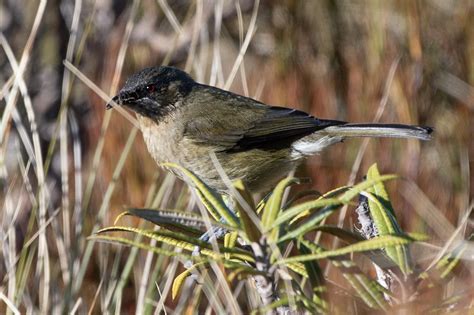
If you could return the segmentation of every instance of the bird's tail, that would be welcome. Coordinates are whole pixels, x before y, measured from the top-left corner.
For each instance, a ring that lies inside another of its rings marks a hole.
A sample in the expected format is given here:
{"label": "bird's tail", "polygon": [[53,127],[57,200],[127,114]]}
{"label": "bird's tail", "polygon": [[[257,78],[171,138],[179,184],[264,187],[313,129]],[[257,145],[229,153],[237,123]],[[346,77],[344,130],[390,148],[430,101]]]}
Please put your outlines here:
{"label": "bird's tail", "polygon": [[400,138],[410,138],[424,140],[431,140],[432,127],[425,127],[397,124],[359,124],[347,123],[340,121],[327,121],[321,120],[323,124],[327,123],[328,127],[323,128],[297,141],[292,145],[294,158],[299,158],[317,153],[332,145],[350,137],[377,137]]}
{"label": "bird's tail", "polygon": [[357,124],[349,123],[347,124],[341,124],[327,127],[320,131],[330,136],[346,138],[349,137],[378,137],[401,138],[411,138],[423,140],[430,140],[434,128],[428,127],[415,126],[399,124]]}

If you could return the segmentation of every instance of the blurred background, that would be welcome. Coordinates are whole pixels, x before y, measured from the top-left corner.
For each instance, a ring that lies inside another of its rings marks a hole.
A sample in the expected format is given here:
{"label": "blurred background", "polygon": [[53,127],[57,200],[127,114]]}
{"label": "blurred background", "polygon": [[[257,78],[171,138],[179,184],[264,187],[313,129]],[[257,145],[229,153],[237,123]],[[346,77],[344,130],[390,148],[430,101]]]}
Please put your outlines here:
{"label": "blurred background", "polygon": [[[151,205],[158,190],[161,207],[187,206],[187,201],[182,201],[181,185],[159,170],[147,152],[140,134],[135,133],[133,125],[116,111],[104,111],[108,96],[113,96],[129,75],[145,67],[164,64],[186,69],[197,81],[222,87],[267,103],[301,109],[317,117],[358,122],[391,122],[432,126],[435,130],[433,141],[421,143],[413,140],[348,140],[309,160],[297,170],[297,176],[312,178],[308,187],[323,192],[362,179],[369,166],[376,162],[382,173],[396,173],[402,178],[388,184],[394,208],[405,230],[427,233],[442,243],[459,224],[472,203],[474,178],[471,172],[474,150],[474,0],[393,1],[301,1],[239,0],[154,1],[60,0],[44,1],[0,0],[0,56],[1,114],[0,173],[3,258],[0,264],[0,290],[22,310],[73,310],[99,312],[114,308],[119,311],[135,310],[140,296],[139,281],[145,263],[137,263],[130,279],[122,284],[123,294],[115,299],[110,298],[117,290],[116,276],[127,261],[122,249],[105,244],[88,247],[86,238],[96,228],[112,224],[115,217],[128,206],[143,207]],[[353,225],[352,209],[341,220]],[[164,182],[170,190],[161,191]]]}

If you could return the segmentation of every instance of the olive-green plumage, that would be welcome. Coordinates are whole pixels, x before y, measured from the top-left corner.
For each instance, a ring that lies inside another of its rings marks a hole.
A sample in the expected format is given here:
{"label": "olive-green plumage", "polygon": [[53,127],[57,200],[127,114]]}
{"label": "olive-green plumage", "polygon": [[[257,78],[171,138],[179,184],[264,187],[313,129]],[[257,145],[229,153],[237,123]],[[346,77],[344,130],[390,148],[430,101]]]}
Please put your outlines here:
{"label": "olive-green plumage", "polygon": [[[231,181],[241,179],[247,184],[251,191],[265,191],[273,184],[287,174],[306,156],[319,152],[328,146],[349,137],[359,136],[416,138],[426,140],[430,138],[432,128],[393,124],[350,124],[340,121],[318,119],[300,111],[281,107],[269,106],[255,100],[213,87],[197,83],[186,73],[178,69],[170,67],[156,67],[145,69],[130,77],[121,91],[113,99],[117,104],[126,106],[136,112],[142,133],[150,153],[157,163],[170,162],[177,163],[195,173],[211,187],[221,192],[227,192],[227,186],[216,168],[221,168]],[[218,163],[214,162],[216,156]]]}

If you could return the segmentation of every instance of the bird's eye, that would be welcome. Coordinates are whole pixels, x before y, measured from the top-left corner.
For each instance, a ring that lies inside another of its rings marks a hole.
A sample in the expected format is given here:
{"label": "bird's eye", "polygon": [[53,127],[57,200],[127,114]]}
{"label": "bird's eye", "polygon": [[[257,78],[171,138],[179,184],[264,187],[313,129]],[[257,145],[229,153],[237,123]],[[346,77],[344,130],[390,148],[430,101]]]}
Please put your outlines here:
{"label": "bird's eye", "polygon": [[154,92],[156,88],[155,85],[147,85],[146,88],[147,91],[150,92]]}

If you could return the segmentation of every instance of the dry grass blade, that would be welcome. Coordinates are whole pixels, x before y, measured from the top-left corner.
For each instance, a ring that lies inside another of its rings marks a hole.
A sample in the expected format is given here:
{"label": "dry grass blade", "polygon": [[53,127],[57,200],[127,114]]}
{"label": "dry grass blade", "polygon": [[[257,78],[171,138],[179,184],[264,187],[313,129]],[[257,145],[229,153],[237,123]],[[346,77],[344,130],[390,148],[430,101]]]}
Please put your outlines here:
{"label": "dry grass blade", "polygon": [[[99,96],[104,100],[104,104],[110,102],[111,97],[109,96],[92,81],[88,78],[78,69],[68,61],[66,59],[64,62],[65,67],[75,75],[87,86]],[[139,127],[138,123],[135,117],[129,114],[127,111],[116,104],[113,108],[115,109],[124,117],[137,128]]]}
{"label": "dry grass blade", "polygon": [[[47,2],[46,0],[41,0],[38,6],[35,18],[29,35],[23,51],[22,56],[19,63],[18,70],[14,72],[15,78],[15,82],[13,85],[11,92],[11,98],[5,107],[5,111],[2,117],[0,128],[0,145],[5,140],[4,135],[10,115],[16,100],[18,89],[19,84],[31,55],[32,50],[35,39],[36,39],[39,27],[42,21]],[[3,34],[0,34],[1,35],[3,38]]]}
{"label": "dry grass blade", "polygon": [[0,299],[3,300],[8,307],[10,309],[8,310],[14,313],[12,314],[19,315],[21,314],[19,310],[18,310],[13,302],[0,291]]}
{"label": "dry grass blade", "polygon": [[[15,79],[15,83],[12,88],[2,119],[0,129],[0,146],[7,140],[4,139],[7,123],[15,105],[19,88],[24,97],[24,102],[32,132],[34,149],[35,149],[36,175],[38,180],[39,214],[39,226],[46,226],[46,215],[47,217],[46,206],[45,175],[43,167],[43,161],[34,113],[32,103],[28,96],[26,85],[23,78],[23,74],[30,57],[34,41],[37,35],[38,29],[42,20],[46,5],[46,1],[40,1],[36,16],[29,36],[19,63],[17,64],[15,58],[5,37],[1,33],[0,40],[14,71]],[[49,308],[50,279],[49,258],[48,247],[44,230],[39,236],[38,261],[36,271],[40,278],[41,306],[42,312],[47,312]]]}
{"label": "dry grass blade", "polygon": [[[466,226],[474,208],[474,204],[471,204],[465,214],[457,228],[453,232],[451,236],[447,238],[443,246],[430,264],[425,271],[427,271],[434,267],[445,254],[464,243],[468,246],[464,253],[462,259],[470,260],[474,260],[474,246],[472,242],[468,242],[463,239],[462,233]],[[474,270],[469,269],[469,273],[473,274]]]}
{"label": "dry grass blade", "polygon": [[[31,236],[31,238],[27,240],[24,244],[22,249],[25,250],[29,247],[39,238],[41,234],[45,233],[45,229],[47,228],[60,212],[60,209],[56,209],[51,215],[45,223],[45,224],[39,227],[35,234]],[[20,259],[20,254],[15,257],[14,262],[11,266],[12,269],[11,269],[6,272],[4,277],[2,281],[8,280],[16,271],[15,266],[16,268],[16,265]]]}
{"label": "dry grass blade", "polygon": [[414,182],[410,181],[406,181],[406,185],[402,186],[402,195],[412,206],[420,217],[424,218],[425,222],[441,240],[448,240],[452,235],[456,235],[454,226],[448,221],[442,213],[426,196]]}
{"label": "dry grass blade", "polygon": [[[126,159],[134,141],[138,131],[138,129],[133,129],[129,136],[128,140],[120,157],[115,169],[111,182],[107,188],[101,205],[97,215],[97,220],[95,225],[92,231],[94,234],[99,228],[99,224],[103,219],[108,208],[114,190],[116,185],[116,182],[123,168]],[[86,249],[84,253],[84,257],[80,268],[75,280],[75,291],[79,290],[88,265],[88,261],[90,258],[92,253],[94,242],[92,241],[87,244]]]}
{"label": "dry grass blade", "polygon": [[[222,64],[220,43],[222,38],[218,35],[216,39],[213,43],[213,54],[212,59],[211,72],[209,81],[209,85],[217,86],[221,86],[223,81]],[[214,6],[214,14],[215,18],[214,25],[214,33],[220,35],[221,31],[223,9],[224,1],[220,0],[217,0]]]}
{"label": "dry grass blade", "polygon": [[182,34],[183,30],[178,20],[173,12],[169,6],[166,0],[158,0],[158,2],[161,8],[165,14],[168,20],[172,26],[175,32],[180,35]]}
{"label": "dry grass blade", "polygon": [[231,71],[224,85],[224,89],[229,89],[242,62],[248,47],[253,36],[256,30],[256,22],[259,5],[259,0],[256,0],[254,4],[254,8],[251,19],[250,23],[245,39],[237,57],[235,61]]}

